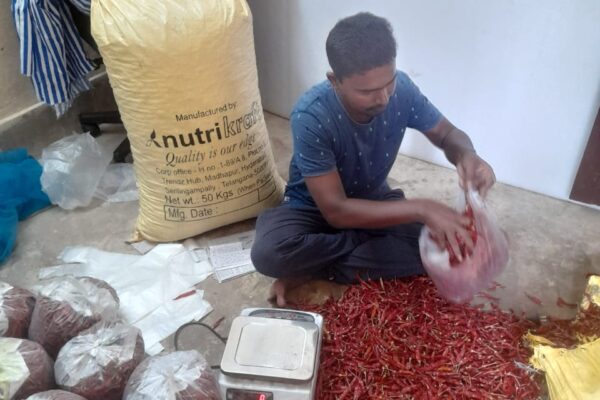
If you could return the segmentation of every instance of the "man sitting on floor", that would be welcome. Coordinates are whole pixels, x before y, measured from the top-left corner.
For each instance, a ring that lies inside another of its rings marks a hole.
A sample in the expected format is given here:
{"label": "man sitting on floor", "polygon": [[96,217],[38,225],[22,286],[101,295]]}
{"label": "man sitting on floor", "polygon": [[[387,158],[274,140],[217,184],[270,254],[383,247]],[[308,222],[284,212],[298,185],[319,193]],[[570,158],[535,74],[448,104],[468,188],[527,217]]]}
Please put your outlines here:
{"label": "man sitting on floor", "polygon": [[368,13],[360,13],[339,21],[330,32],[326,44],[327,56],[332,72],[327,73],[327,80],[311,88],[296,103],[290,117],[293,140],[293,156],[290,163],[289,178],[282,205],[261,213],[256,224],[256,236],[251,256],[256,269],[265,275],[277,278],[270,294],[280,308],[286,304],[285,294],[289,289],[310,279],[327,279],[342,283],[352,283],[360,279],[388,279],[425,273],[419,254],[418,237],[423,224],[427,225],[441,246],[448,242],[458,255],[458,237],[471,249],[472,241],[466,230],[468,219],[447,206],[429,199],[405,199],[402,190],[392,190],[386,181],[394,162],[407,127],[419,130],[436,146],[443,150],[448,160],[456,166],[461,187],[472,186],[484,196],[495,180],[491,167],[477,155],[468,136],[452,124],[428,100],[406,74],[395,69],[396,44],[389,21]]}

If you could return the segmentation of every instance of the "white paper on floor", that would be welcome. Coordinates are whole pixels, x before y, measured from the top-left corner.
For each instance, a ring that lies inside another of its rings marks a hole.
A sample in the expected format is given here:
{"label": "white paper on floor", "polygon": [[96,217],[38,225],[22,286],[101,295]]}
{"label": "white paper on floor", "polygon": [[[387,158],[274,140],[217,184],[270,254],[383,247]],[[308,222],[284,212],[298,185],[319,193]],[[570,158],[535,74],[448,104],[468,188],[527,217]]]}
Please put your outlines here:
{"label": "white paper on floor", "polygon": [[256,271],[250,257],[251,250],[255,235],[255,231],[249,231],[236,234],[213,240],[209,243],[208,252],[213,269],[215,278],[221,283],[227,280]]}
{"label": "white paper on floor", "polygon": [[223,245],[210,246],[210,257],[213,267],[214,275],[218,282],[221,283],[227,280],[253,272],[255,269],[250,259],[250,249],[245,250],[240,248],[234,244],[223,244]]}
{"label": "white paper on floor", "polygon": [[67,247],[58,258],[67,264],[40,269],[39,278],[46,278],[71,274],[77,276],[89,276],[104,280],[114,288],[119,296],[121,313],[128,322],[139,327],[142,331],[147,349],[157,348],[158,342],[171,334],[183,323],[201,318],[213,310],[210,304],[202,299],[202,292],[176,300],[177,296],[189,291],[194,285],[208,277],[212,272],[212,267],[208,261],[195,262],[182,244],[160,244],[144,255],[136,255],[107,252],[90,247]]}

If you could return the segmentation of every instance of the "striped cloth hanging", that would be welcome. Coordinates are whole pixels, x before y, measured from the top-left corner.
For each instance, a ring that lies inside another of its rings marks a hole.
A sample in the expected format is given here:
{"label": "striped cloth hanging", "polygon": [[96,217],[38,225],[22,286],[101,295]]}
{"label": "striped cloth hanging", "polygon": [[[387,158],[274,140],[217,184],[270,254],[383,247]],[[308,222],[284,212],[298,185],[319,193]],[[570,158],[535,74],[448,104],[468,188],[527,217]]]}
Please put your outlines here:
{"label": "striped cloth hanging", "polygon": [[91,14],[90,13],[90,8],[91,0],[69,0],[71,4],[73,4],[78,10],[87,15]]}
{"label": "striped cloth hanging", "polygon": [[[12,0],[12,12],[20,44],[21,73],[32,78],[32,82],[37,96],[39,100],[54,107],[57,117],[65,113],[71,105],[77,95],[92,88],[86,75],[95,68],[94,64],[88,60],[82,46],[81,38],[74,24],[73,19],[66,0]],[[89,15],[90,0],[71,0],[74,6]]]}

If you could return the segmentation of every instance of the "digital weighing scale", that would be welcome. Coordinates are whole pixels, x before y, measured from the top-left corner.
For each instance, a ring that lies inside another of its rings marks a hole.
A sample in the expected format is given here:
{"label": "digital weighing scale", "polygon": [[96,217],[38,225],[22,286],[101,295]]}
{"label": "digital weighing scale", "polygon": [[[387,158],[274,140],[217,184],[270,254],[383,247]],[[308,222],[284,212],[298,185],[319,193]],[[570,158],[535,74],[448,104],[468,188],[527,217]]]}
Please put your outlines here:
{"label": "digital weighing scale", "polygon": [[224,400],[312,400],[315,396],[323,323],[323,319],[319,314],[286,309],[246,308],[233,321],[222,358],[218,380],[220,385],[221,395]]}

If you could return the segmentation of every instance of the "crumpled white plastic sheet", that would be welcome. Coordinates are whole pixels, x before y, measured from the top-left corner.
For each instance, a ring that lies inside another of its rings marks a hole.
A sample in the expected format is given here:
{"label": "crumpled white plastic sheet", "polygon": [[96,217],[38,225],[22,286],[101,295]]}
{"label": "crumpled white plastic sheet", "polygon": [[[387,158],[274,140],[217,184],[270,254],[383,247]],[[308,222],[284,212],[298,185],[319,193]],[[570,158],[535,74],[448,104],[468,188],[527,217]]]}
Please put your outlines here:
{"label": "crumpled white plastic sheet", "polygon": [[117,163],[109,165],[101,178],[93,196],[106,202],[105,204],[121,202],[136,201],[139,197],[133,165],[129,163]]}
{"label": "crumpled white plastic sheet", "polygon": [[194,291],[191,295],[175,300],[176,297],[193,289],[194,285],[207,278],[213,272],[209,261],[194,262],[188,250],[182,244],[160,244],[144,255],[136,255],[107,252],[90,247],[66,247],[58,258],[66,264],[40,269],[39,278],[44,278],[68,275],[89,276],[106,281],[116,290],[121,302],[120,310],[124,319],[141,330],[146,346],[146,351],[150,354],[156,354],[163,349],[159,342],[173,333],[184,323],[202,318],[212,310],[211,305],[203,299],[203,291]]}
{"label": "crumpled white plastic sheet", "polygon": [[86,207],[91,203],[94,193],[112,158],[112,150],[101,144],[87,132],[82,134],[73,134],[57,141],[44,148],[40,160],[43,170],[40,180],[42,189],[48,196],[53,204],[57,204],[64,209],[71,210],[78,207]]}
{"label": "crumpled white plastic sheet", "polygon": [[136,322],[134,325],[139,328],[142,332],[146,347],[146,352],[151,355],[159,354],[163,349],[160,341],[173,333],[182,325],[192,320],[199,320],[212,311],[212,306],[205,300],[203,300],[204,291],[197,290],[192,294],[174,301],[166,302],[144,318]]}

